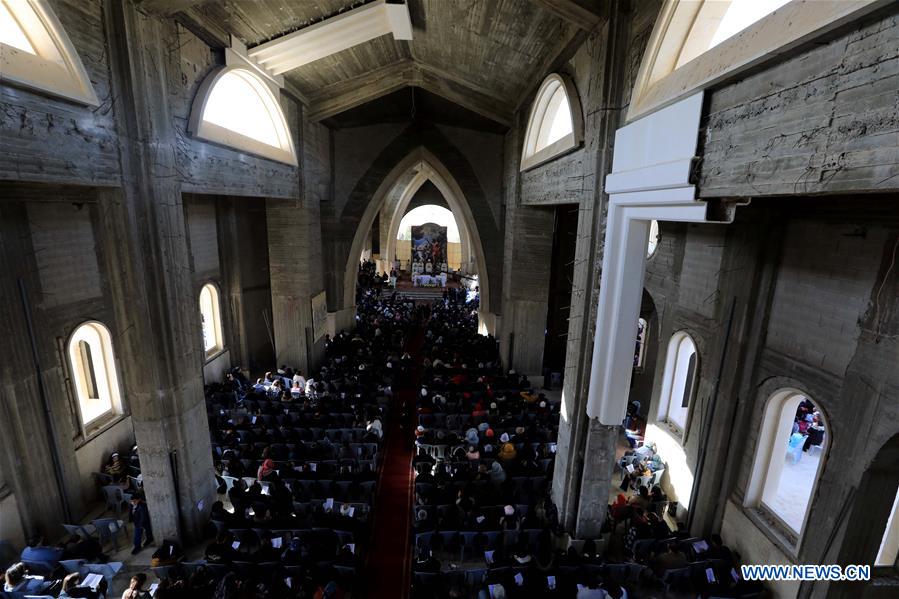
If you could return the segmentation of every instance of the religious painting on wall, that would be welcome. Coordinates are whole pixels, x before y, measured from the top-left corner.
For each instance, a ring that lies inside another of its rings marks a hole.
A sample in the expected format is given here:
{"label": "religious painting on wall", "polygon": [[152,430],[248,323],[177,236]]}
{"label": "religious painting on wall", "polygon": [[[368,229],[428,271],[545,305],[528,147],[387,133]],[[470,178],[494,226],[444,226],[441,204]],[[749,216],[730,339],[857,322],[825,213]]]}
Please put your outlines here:
{"label": "religious painting on wall", "polygon": [[323,291],[312,298],[311,302],[312,312],[313,336],[313,342],[321,338],[327,333],[328,319],[326,296],[326,291]]}
{"label": "religious painting on wall", "polygon": [[411,226],[411,247],[412,269],[413,273],[434,273],[447,272],[447,227],[438,225],[434,223],[426,223],[419,226]]}

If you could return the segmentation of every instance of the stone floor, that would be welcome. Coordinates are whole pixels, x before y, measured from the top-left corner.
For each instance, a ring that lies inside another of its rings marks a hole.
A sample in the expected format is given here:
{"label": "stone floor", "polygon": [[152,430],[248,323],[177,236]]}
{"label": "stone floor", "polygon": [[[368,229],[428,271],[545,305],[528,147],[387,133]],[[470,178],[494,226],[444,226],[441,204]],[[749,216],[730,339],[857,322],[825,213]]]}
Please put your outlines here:
{"label": "stone floor", "polygon": [[821,452],[814,447],[808,452],[800,453],[800,458],[798,462],[794,462],[792,458],[785,456],[785,462],[778,486],[776,496],[770,499],[766,498],[765,503],[787,524],[796,531],[801,531],[811,493],[818,470]]}

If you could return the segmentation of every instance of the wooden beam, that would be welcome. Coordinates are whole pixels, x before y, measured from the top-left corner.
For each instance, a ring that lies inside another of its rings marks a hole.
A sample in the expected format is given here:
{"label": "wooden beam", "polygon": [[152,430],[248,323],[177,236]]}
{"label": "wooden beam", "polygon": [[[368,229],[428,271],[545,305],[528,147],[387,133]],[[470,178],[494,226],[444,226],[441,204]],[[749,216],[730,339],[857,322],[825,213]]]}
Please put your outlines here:
{"label": "wooden beam", "polygon": [[229,33],[221,26],[205,16],[201,7],[192,7],[175,14],[174,18],[179,24],[202,40],[212,48],[219,49],[230,47],[231,41]]}
{"label": "wooden beam", "polygon": [[412,39],[412,29],[407,4],[388,4],[383,0],[372,2],[271,40],[249,50],[249,56],[276,75],[286,72],[384,35],[391,34],[394,39]]}
{"label": "wooden beam", "polygon": [[592,30],[604,20],[601,4],[603,0],[534,0],[541,6],[556,16],[588,31]]}
{"label": "wooden beam", "polygon": [[417,86],[506,126],[510,126],[513,116],[513,108],[489,94],[478,86],[434,67],[410,60],[403,60],[352,79],[346,80],[323,88],[310,98],[309,119],[315,121],[320,121],[408,86]]}
{"label": "wooden beam", "polygon": [[402,60],[351,79],[345,80],[320,89],[310,98],[309,117],[310,121],[320,121],[408,86],[412,83],[414,67],[411,60]]}
{"label": "wooden beam", "polygon": [[415,62],[415,85],[506,126],[512,126],[514,109],[505,102],[493,96],[483,88],[438,68],[419,62]]}
{"label": "wooden beam", "polygon": [[530,105],[536,92],[548,74],[557,70],[574,55],[578,48],[582,45],[589,35],[587,31],[582,29],[573,29],[571,35],[561,37],[551,51],[547,53],[543,62],[533,72],[533,79],[517,101],[516,110]]}
{"label": "wooden beam", "polygon": [[138,5],[141,10],[148,13],[159,15],[170,15],[187,10],[207,1],[208,0],[138,0]]}

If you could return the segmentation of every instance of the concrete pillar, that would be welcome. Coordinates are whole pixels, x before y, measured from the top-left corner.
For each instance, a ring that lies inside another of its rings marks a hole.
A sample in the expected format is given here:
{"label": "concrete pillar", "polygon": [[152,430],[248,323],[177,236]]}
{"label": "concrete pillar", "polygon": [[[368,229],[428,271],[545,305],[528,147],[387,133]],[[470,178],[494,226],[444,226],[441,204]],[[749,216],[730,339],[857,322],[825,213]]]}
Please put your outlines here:
{"label": "concrete pillar", "polygon": [[226,339],[226,345],[230,350],[232,364],[248,367],[249,356],[243,298],[244,276],[240,257],[243,244],[243,237],[234,200],[220,198],[216,205],[219,245],[222,262],[221,270],[222,284],[222,296],[225,300],[223,308],[224,327]]}
{"label": "concrete pillar", "polygon": [[588,424],[584,454],[591,457],[585,465],[581,474],[579,504],[573,528],[573,536],[577,538],[598,538],[607,510],[609,500],[611,479],[610,474],[614,471],[616,445],[619,435],[619,427],[602,425],[597,419],[591,419]]}
{"label": "concrete pillar", "polygon": [[585,114],[585,158],[592,168],[594,191],[580,202],[574,268],[558,447],[551,495],[558,508],[561,525],[574,534],[589,536],[600,529],[606,511],[600,504],[607,501],[613,470],[616,427],[601,426],[598,421],[589,419],[586,410],[602,255],[606,197],[602,190],[605,174],[611,170],[614,133],[620,123],[622,99],[627,92],[624,73],[629,54],[627,30],[629,25],[628,17],[614,2],[609,9],[609,19],[595,35],[602,40],[590,45],[592,69],[586,89],[598,91],[581,96]]}
{"label": "concrete pillar", "polygon": [[173,538],[187,542],[200,539],[214,495],[214,482],[202,379],[203,350],[201,341],[199,312],[192,286],[180,182],[175,161],[177,142],[168,100],[168,83],[178,71],[177,54],[169,50],[177,44],[176,24],[139,13],[129,3],[106,3],[106,30],[110,37],[110,58],[117,125],[125,142],[120,147],[124,188],[100,191],[102,230],[109,233],[102,241],[119,335],[115,340],[126,397],[130,407],[141,461],[144,486],[156,539]]}
{"label": "concrete pillar", "polygon": [[304,211],[300,201],[268,199],[266,210],[268,224],[269,262],[271,277],[272,305],[272,326],[276,350],[276,361],[278,365],[282,364],[308,371],[307,329],[311,336],[311,294],[306,274],[300,266],[307,261],[309,240],[302,232],[304,221]]}
{"label": "concrete pillar", "polygon": [[521,205],[519,164],[524,124],[519,122],[506,136],[504,153],[505,177],[505,214],[502,287],[503,299],[502,325],[499,333],[502,358],[505,365],[535,378],[542,375],[543,354],[545,339],[554,226],[554,213],[552,208],[540,208]]}

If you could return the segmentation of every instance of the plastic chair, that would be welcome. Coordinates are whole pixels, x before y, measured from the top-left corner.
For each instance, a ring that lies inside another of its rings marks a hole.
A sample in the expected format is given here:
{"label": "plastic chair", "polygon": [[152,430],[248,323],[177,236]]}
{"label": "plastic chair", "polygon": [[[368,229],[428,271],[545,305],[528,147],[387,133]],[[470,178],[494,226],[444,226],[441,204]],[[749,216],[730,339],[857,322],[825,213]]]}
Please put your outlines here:
{"label": "plastic chair", "polygon": [[81,567],[87,563],[87,560],[83,559],[73,559],[71,560],[63,560],[58,563],[65,569],[68,574],[79,572]]}
{"label": "plastic chair", "polygon": [[94,532],[89,531],[84,525],[63,524],[63,526],[70,535],[74,536],[76,535],[81,537],[86,540],[90,539],[95,538],[96,529],[94,527]]}
{"label": "plastic chair", "polygon": [[109,518],[93,520],[91,523],[96,529],[98,533],[100,543],[102,545],[111,540],[115,551],[119,551],[117,537],[119,532],[125,532],[127,537],[127,532],[125,527],[125,523],[121,520]]}
{"label": "plastic chair", "polygon": [[102,487],[103,492],[106,505],[106,509],[111,509],[117,514],[127,511],[128,507],[123,490],[116,485],[107,485]]}

